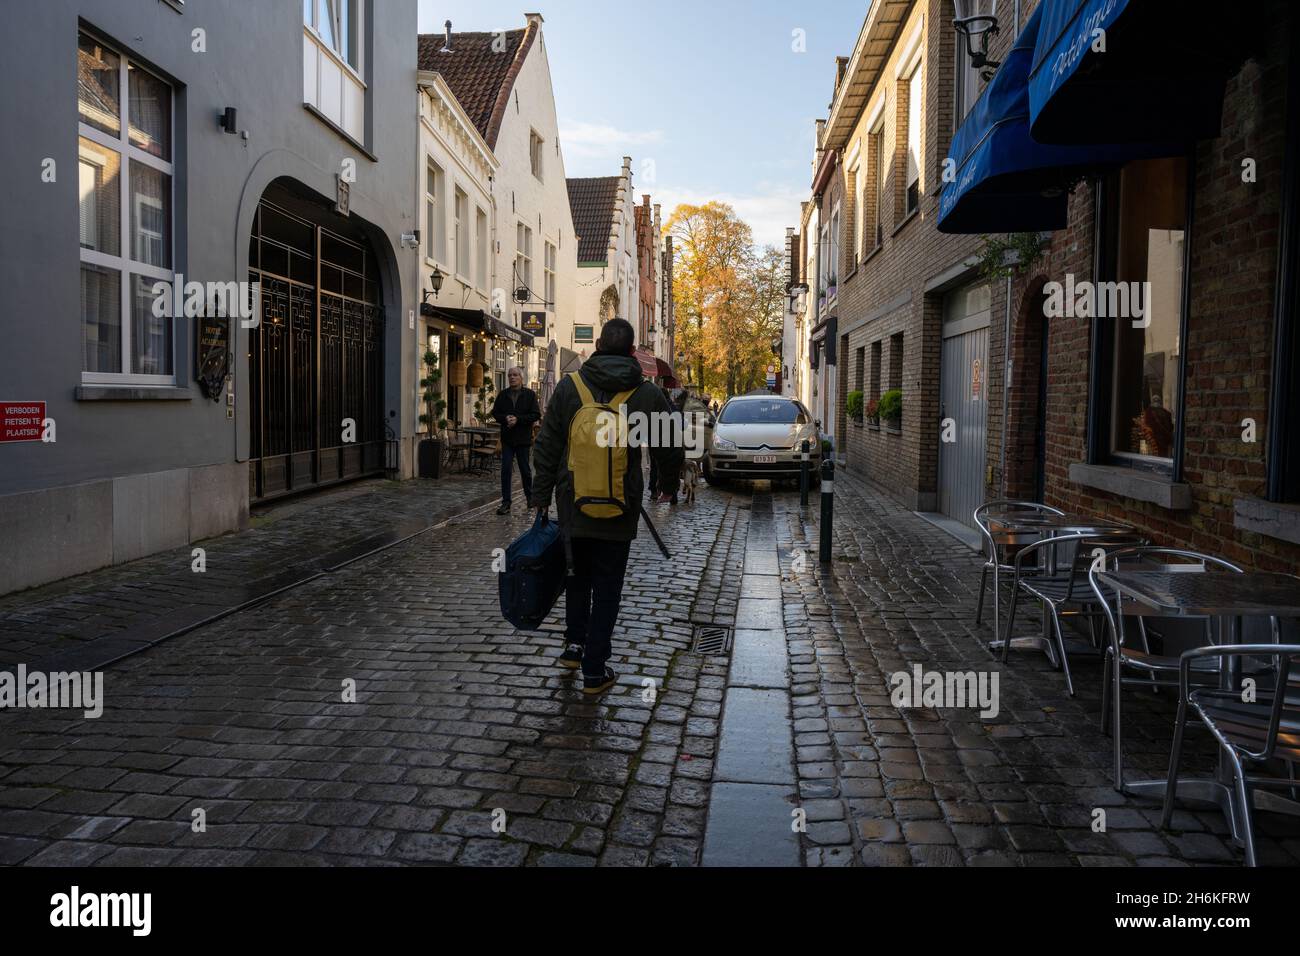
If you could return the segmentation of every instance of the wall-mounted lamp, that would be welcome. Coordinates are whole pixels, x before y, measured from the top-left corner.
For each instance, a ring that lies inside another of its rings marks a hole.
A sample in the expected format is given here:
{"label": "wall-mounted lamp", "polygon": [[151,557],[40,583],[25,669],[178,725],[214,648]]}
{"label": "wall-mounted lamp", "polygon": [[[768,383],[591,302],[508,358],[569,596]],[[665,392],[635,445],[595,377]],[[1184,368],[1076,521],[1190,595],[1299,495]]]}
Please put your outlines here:
{"label": "wall-mounted lamp", "polygon": [[237,110],[233,107],[226,107],[223,112],[219,115],[219,124],[224,131],[229,134],[235,134],[238,132],[237,119]]}
{"label": "wall-mounted lamp", "polygon": [[430,289],[423,292],[422,304],[427,304],[429,297],[431,294],[436,298],[439,294],[443,285],[444,277],[439,268],[435,265],[434,270],[430,278]]}

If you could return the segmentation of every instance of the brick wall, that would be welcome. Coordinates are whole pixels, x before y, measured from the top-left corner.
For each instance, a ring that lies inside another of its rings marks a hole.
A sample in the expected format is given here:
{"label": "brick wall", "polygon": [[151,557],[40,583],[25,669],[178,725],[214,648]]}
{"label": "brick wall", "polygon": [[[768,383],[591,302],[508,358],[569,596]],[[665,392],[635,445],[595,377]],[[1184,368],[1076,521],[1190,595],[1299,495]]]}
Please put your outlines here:
{"label": "brick wall", "polygon": [[[947,236],[936,231],[942,167],[955,129],[955,41],[952,0],[920,0],[912,9],[852,135],[846,153],[861,141],[861,163],[869,186],[864,209],[853,212],[864,217],[864,246],[854,271],[852,240],[845,245],[840,298],[840,332],[847,336],[849,355],[862,347],[869,358],[877,344],[883,346],[882,392],[889,389],[890,352],[902,335],[902,383],[904,406],[901,433],[849,422],[840,443],[852,472],[862,475],[910,507],[932,510],[938,506],[939,386],[944,292],[978,278],[973,269],[929,293],[926,286],[972,259],[983,245],[980,236]],[[921,190],[919,210],[909,217],[905,211],[906,140],[908,81],[895,76],[911,35],[923,23],[921,71],[923,91]],[[1001,364],[1002,320],[1005,302],[1001,282],[993,287],[988,377],[988,453],[995,462],[1000,424],[1001,380],[995,371]],[[875,247],[876,203],[871,200],[877,160],[870,123],[879,95],[887,98],[883,111],[886,208],[880,212],[883,242]],[[994,58],[1011,45],[1011,30],[1005,30],[995,43]],[[868,375],[867,402],[875,399]]]}
{"label": "brick wall", "polygon": [[[1265,460],[1285,122],[1286,50],[1285,4],[1271,3],[1261,13],[1266,46],[1228,83],[1220,138],[1199,143],[1195,149],[1193,219],[1190,230],[1190,307],[1186,351],[1184,480],[1192,490],[1192,510],[1179,513],[1070,482],[1069,465],[1087,460],[1087,413],[1090,360],[1090,320],[1064,318],[1043,320],[1038,298],[1042,283],[1073,273],[1077,279],[1093,278],[1094,190],[1090,185],[1077,189],[1071,203],[1070,228],[1058,233],[1033,274],[1016,281],[1013,295],[1018,307],[1013,333],[1014,389],[1010,405],[1009,488],[1017,496],[1033,489],[1033,447],[1025,442],[1037,425],[1037,336],[1045,328],[1049,337],[1045,498],[1052,505],[1132,522],[1159,543],[1214,553],[1247,566],[1295,572],[1300,568],[1300,546],[1234,528],[1234,500],[1265,494]],[[1243,419],[1257,422],[1257,443],[1243,442]],[[1256,160],[1257,182],[1242,181],[1242,161]]]}

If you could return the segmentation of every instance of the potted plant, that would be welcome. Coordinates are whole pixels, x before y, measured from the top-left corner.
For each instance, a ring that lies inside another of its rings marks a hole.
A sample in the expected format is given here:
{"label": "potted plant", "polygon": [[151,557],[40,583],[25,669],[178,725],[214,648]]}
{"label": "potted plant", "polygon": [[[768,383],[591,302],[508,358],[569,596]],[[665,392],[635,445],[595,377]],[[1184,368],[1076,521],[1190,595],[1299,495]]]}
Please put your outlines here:
{"label": "potted plant", "polygon": [[898,389],[892,389],[881,396],[878,404],[877,413],[887,428],[893,431],[901,430],[902,404],[902,392]]}
{"label": "potted plant", "polygon": [[846,412],[850,419],[860,424],[863,422],[864,412],[864,393],[859,390],[848,393],[846,401]]}
{"label": "potted plant", "polygon": [[866,422],[871,426],[878,428],[880,423],[879,408],[880,403],[879,399],[874,399],[867,403],[864,410]]}
{"label": "potted plant", "polygon": [[427,428],[428,436],[419,443],[417,457],[419,478],[439,479],[443,445],[442,436],[448,424],[444,416],[447,405],[441,396],[441,382],[442,376],[438,353],[428,349],[422,357],[427,373],[420,381],[421,397],[426,409],[425,413],[419,416],[419,422]]}

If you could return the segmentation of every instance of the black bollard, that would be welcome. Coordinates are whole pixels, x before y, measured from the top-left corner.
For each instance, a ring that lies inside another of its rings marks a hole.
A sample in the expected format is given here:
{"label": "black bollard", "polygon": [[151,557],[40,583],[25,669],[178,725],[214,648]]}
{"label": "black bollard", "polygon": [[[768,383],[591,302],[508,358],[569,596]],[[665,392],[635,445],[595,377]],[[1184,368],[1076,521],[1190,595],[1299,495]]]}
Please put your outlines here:
{"label": "black bollard", "polygon": [[828,457],[823,460],[821,468],[821,507],[820,530],[820,563],[829,564],[832,560],[833,481],[834,473],[834,462]]}
{"label": "black bollard", "polygon": [[808,440],[802,441],[802,454],[800,478],[801,508],[808,508],[810,460],[810,444]]}

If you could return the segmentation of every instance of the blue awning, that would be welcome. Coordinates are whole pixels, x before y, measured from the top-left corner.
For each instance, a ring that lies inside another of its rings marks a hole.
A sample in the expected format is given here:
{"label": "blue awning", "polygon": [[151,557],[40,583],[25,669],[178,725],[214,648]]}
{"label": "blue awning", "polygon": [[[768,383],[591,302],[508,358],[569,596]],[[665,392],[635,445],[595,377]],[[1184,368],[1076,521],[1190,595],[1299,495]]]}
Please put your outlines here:
{"label": "blue awning", "polygon": [[1150,142],[1156,140],[1182,144],[1219,135],[1226,79],[1244,60],[1253,14],[1225,6],[1218,0],[1185,0],[1177,4],[1135,0],[1041,0],[1042,17],[1030,77],[1031,128],[1036,141],[1058,144]]}
{"label": "blue awning", "polygon": [[[938,231],[958,234],[1053,231],[1067,226],[1069,190],[1082,179],[1133,159],[1176,154],[1183,150],[1166,144],[1061,146],[1040,144],[1031,134],[1029,76],[1045,5],[1041,3],[1016,39],[1015,44],[953,138],[949,156],[956,162],[955,181],[948,183],[941,192]],[[1105,127],[1105,119],[1094,115],[1089,121]]]}

